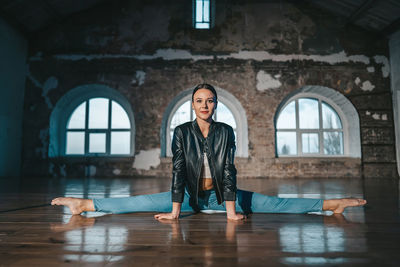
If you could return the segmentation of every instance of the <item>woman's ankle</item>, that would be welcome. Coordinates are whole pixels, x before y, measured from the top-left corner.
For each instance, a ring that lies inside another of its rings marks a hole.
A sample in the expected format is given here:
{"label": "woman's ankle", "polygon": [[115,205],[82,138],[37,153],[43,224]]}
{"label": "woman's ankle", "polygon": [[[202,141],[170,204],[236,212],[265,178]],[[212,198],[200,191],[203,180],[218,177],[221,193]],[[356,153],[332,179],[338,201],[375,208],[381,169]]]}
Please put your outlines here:
{"label": "woman's ankle", "polygon": [[92,199],[83,199],[82,203],[82,207],[83,211],[95,211],[94,203]]}
{"label": "woman's ankle", "polygon": [[323,202],[323,206],[322,210],[324,211],[328,211],[328,210],[330,211],[335,210],[338,206],[339,203],[336,203],[339,201],[335,200],[333,200],[327,199],[329,200],[324,200]]}

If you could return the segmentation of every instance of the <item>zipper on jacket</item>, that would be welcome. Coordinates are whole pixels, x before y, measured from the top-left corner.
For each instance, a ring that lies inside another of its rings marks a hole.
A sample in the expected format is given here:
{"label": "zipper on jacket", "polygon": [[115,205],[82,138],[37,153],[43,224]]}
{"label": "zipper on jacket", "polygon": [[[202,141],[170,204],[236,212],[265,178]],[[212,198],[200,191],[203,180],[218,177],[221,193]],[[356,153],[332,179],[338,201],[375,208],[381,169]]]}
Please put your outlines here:
{"label": "zipper on jacket", "polygon": [[[197,176],[196,191],[196,205],[198,205],[199,191],[199,185],[202,168],[202,165],[199,167],[201,168],[197,168],[199,171]],[[200,159],[201,164],[202,164],[203,164],[204,158],[203,151],[201,154],[201,161]]]}

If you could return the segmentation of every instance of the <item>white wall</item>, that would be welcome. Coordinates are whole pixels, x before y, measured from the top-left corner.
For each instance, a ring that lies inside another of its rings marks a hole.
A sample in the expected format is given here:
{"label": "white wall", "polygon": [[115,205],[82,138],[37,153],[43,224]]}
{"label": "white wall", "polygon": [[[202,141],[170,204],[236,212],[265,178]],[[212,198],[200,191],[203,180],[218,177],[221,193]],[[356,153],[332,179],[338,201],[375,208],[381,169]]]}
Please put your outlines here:
{"label": "white wall", "polygon": [[391,73],[391,87],[393,99],[393,108],[395,128],[396,145],[396,149],[397,167],[399,174],[400,166],[400,31],[399,31],[391,35],[389,42],[390,55]]}
{"label": "white wall", "polygon": [[0,177],[9,176],[19,176],[21,165],[22,122],[23,112],[23,103],[25,83],[27,48],[27,42],[22,35],[0,17]]}

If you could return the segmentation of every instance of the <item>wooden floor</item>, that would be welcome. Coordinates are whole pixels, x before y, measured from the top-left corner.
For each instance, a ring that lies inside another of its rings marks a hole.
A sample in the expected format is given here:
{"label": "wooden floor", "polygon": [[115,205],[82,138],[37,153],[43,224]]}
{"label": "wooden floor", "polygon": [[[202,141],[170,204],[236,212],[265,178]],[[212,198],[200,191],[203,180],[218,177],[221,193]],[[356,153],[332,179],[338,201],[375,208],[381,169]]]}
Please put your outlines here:
{"label": "wooden floor", "polygon": [[290,214],[253,214],[246,221],[239,223],[228,222],[223,214],[184,214],[178,222],[163,223],[153,220],[153,213],[110,215],[93,212],[73,217],[66,208],[47,205],[55,196],[96,197],[120,197],[139,194],[154,193],[168,190],[170,181],[166,179],[42,179],[26,179],[18,182],[11,178],[0,180],[0,266],[18,265],[23,266],[70,266],[74,265],[105,266],[111,265],[122,266],[306,266],[400,266],[399,184],[397,180],[302,179],[288,180],[251,179],[239,180],[239,188],[284,197],[338,198],[346,196],[365,197],[369,204],[363,208],[350,208],[343,215],[319,214],[296,215]]}

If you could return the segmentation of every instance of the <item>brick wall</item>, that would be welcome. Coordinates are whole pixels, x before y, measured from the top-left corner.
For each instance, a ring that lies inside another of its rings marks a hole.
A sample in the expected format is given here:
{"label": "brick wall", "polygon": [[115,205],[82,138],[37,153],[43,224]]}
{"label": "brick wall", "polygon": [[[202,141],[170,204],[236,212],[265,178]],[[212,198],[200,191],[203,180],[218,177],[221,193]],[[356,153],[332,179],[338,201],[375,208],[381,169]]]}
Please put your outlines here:
{"label": "brick wall", "polygon": [[[165,4],[161,1],[144,2],[114,1],[79,14],[38,34],[31,44],[24,110],[23,173],[27,176],[69,176],[73,177],[92,176],[149,176],[170,177],[171,158],[162,158],[159,164],[149,169],[134,168],[134,160],[141,152],[160,148],[160,128],[165,109],[179,92],[202,82],[208,82],[227,91],[237,98],[245,110],[248,122],[249,157],[235,159],[239,177],[370,177],[397,177],[395,157],[393,122],[389,75],[384,61],[388,59],[387,41],[356,27],[343,28],[339,19],[304,4],[264,3],[233,4],[229,1],[217,1],[215,29],[203,31],[191,29],[191,4]],[[107,159],[49,158],[47,153],[49,141],[49,119],[54,106],[69,90],[84,84],[104,84],[123,94],[131,102],[136,124],[136,157]],[[356,108],[360,119],[361,158],[276,158],[274,118],[278,106],[287,95],[304,85],[318,85],[331,88],[346,96]],[[257,75],[261,71],[277,78],[281,85],[275,88],[265,88],[261,90]],[[145,72],[145,81],[139,83],[135,78],[138,71]],[[55,86],[46,88],[46,83],[51,77],[57,81]]]}

